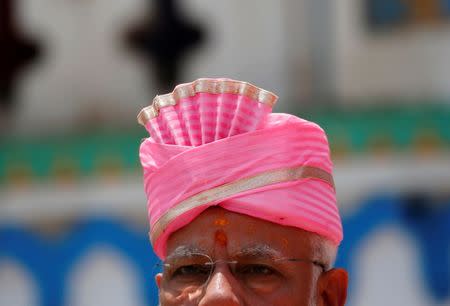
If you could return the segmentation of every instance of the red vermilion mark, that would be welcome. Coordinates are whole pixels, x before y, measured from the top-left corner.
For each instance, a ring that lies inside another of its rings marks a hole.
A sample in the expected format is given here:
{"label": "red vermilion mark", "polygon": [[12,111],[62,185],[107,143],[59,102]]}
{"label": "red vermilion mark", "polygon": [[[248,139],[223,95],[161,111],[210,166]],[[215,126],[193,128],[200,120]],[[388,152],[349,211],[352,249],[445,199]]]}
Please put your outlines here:
{"label": "red vermilion mark", "polygon": [[221,230],[217,230],[215,234],[215,240],[218,244],[222,246],[226,246],[228,240],[226,234]]}

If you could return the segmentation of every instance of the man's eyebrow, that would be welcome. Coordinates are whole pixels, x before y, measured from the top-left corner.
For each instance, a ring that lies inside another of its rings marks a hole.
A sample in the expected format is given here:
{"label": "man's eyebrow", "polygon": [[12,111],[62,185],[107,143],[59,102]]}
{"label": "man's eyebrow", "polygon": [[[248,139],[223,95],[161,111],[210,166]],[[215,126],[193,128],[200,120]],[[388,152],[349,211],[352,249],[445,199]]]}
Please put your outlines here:
{"label": "man's eyebrow", "polygon": [[239,251],[233,254],[234,256],[232,257],[243,258],[258,258],[273,259],[285,257],[284,256],[281,252],[266,244],[254,244],[244,247]]}
{"label": "man's eyebrow", "polygon": [[173,252],[166,257],[166,260],[170,260],[176,258],[184,257],[189,256],[193,254],[206,254],[205,250],[199,247],[192,245],[184,245],[177,247]]}

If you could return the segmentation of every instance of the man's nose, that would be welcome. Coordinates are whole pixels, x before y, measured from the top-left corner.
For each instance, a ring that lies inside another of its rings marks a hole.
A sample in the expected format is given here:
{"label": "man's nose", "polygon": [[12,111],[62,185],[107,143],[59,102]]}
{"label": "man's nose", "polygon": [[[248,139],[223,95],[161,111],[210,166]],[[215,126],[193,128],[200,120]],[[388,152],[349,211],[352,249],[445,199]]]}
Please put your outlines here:
{"label": "man's nose", "polygon": [[228,271],[225,271],[221,269],[222,271],[216,269],[211,276],[209,281],[206,285],[205,292],[198,306],[222,306],[226,305],[233,306],[244,305],[240,301],[238,294],[238,285],[232,274]]}

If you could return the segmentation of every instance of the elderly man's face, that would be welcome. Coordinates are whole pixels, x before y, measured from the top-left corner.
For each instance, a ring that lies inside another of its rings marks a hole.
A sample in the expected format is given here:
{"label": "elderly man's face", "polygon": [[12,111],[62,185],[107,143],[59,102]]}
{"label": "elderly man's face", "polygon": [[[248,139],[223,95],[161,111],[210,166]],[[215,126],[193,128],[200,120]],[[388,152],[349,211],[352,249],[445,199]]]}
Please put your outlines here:
{"label": "elderly man's face", "polygon": [[339,306],[345,303],[347,284],[347,273],[341,269],[324,270],[321,266],[323,258],[314,245],[314,235],[296,228],[283,226],[228,211],[221,208],[209,208],[188,225],[171,235],[167,245],[167,258],[163,273],[156,276],[156,281],[160,290],[160,305],[255,305],[259,306],[266,305],[299,306],[328,305]]}

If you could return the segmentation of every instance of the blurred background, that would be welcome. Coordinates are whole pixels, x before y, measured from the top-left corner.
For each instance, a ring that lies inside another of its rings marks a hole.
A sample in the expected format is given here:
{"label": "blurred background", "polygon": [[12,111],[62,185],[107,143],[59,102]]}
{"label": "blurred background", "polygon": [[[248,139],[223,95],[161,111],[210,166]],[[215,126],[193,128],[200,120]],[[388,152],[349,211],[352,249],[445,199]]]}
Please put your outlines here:
{"label": "blurred background", "polygon": [[350,271],[349,306],[387,305],[442,306],[450,303],[450,0],[260,0],[256,1],[160,0],[0,0],[0,306],[156,305],[157,300],[152,273],[156,260],[147,237],[146,203],[138,157],[138,146],[147,133],[136,121],[138,111],[149,104],[156,94],[170,91],[175,84],[203,77],[226,77],[247,81],[276,93],[281,97],[274,111],[293,113],[321,124],[328,133],[336,168],[335,177],[345,233],[337,264]]}

